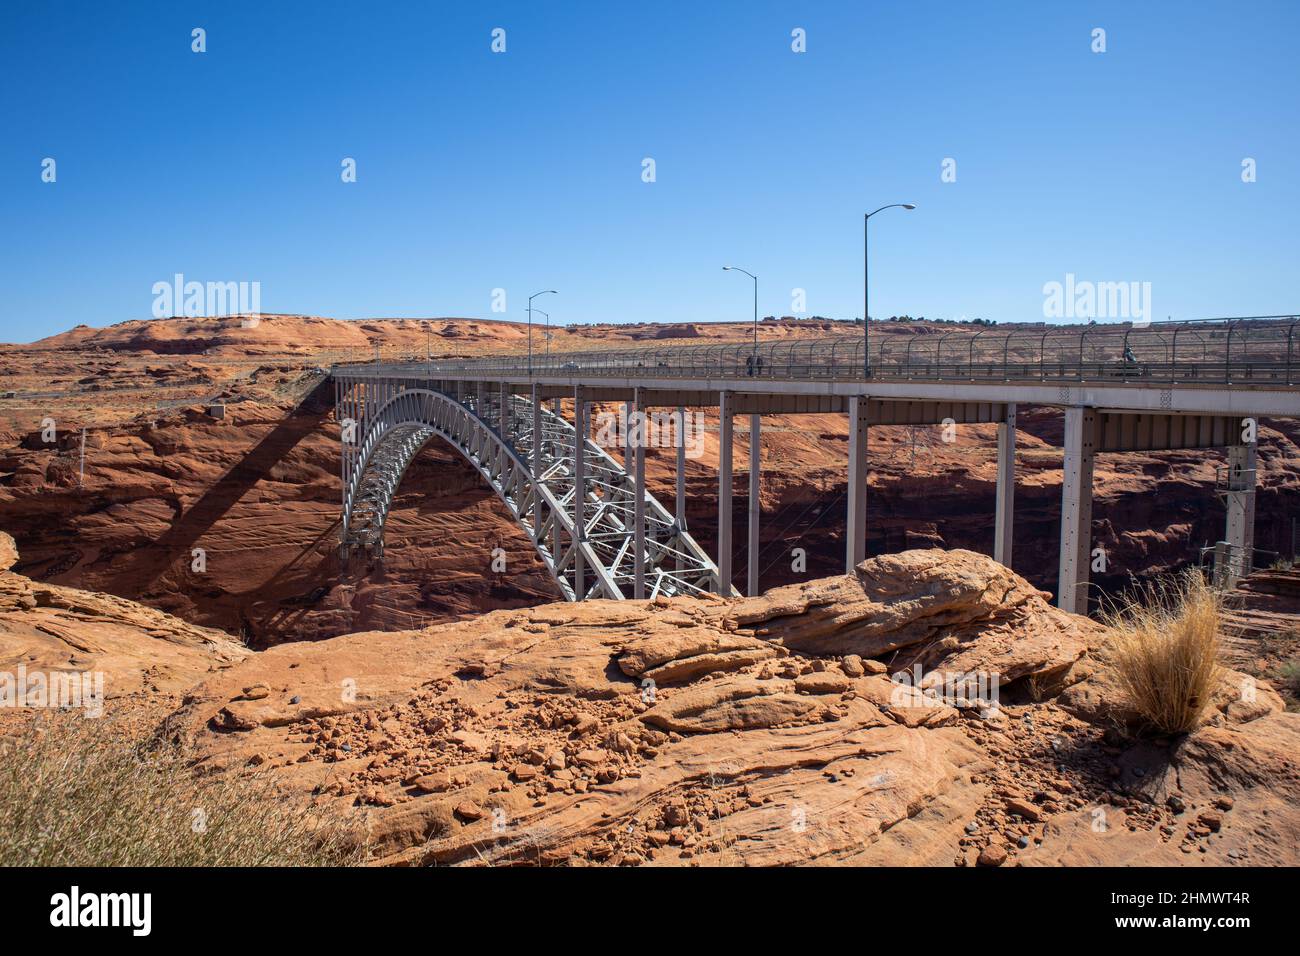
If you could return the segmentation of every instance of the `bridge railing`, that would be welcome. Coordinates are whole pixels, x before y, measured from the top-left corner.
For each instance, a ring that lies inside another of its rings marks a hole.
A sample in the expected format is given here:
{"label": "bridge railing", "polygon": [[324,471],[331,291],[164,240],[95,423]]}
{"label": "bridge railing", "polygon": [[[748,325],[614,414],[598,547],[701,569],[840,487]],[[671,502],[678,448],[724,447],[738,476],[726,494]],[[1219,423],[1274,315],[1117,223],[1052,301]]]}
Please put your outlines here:
{"label": "bridge railing", "polygon": [[[872,323],[870,377],[882,379],[947,379],[981,381],[1121,381],[1206,384],[1246,382],[1293,385],[1300,365],[1300,316],[1268,316],[1135,324],[1045,325],[1009,329],[966,325],[944,328],[897,323]],[[435,360],[411,366],[424,371],[519,373],[530,368],[536,375],[637,376],[700,378],[864,379],[864,336],[854,333],[791,341],[646,347],[543,354],[494,356],[480,359]]]}

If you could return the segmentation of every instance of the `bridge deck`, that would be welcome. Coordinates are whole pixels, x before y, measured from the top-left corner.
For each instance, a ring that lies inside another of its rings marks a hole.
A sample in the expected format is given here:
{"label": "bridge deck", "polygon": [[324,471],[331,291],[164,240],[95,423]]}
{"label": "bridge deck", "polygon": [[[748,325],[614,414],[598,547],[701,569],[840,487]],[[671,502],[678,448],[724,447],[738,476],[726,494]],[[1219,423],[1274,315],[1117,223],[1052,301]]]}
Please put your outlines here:
{"label": "bridge deck", "polygon": [[569,387],[586,384],[625,389],[640,387],[669,392],[730,390],[749,393],[853,396],[865,393],[881,397],[1125,408],[1136,410],[1287,416],[1300,414],[1296,383],[1300,380],[1300,316],[1129,325],[968,330],[912,335],[893,327],[872,339],[870,368],[864,363],[864,337],[840,334],[823,340],[750,344],[666,345],[642,348],[338,366],[339,374],[361,378],[378,375],[417,379],[481,380]]}

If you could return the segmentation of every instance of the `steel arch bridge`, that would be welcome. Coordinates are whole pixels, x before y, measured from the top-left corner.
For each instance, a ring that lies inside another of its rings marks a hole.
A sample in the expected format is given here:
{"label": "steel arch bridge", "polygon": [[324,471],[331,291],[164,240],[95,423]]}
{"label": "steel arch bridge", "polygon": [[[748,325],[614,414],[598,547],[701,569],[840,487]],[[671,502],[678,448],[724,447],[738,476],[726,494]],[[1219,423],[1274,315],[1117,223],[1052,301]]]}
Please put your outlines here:
{"label": "steel arch bridge", "polygon": [[336,379],[336,416],[343,429],[342,557],[362,553],[383,560],[385,523],[405,472],[420,450],[433,438],[441,438],[473,465],[521,526],[567,601],[595,598],[623,599],[634,596],[639,570],[646,597],[719,592],[718,568],[682,525],[655,497],[645,492],[638,508],[636,482],[620,462],[587,436],[579,452],[576,437],[589,431],[582,416],[577,427],[540,401],[504,391],[456,388],[457,394],[392,382]]}
{"label": "steel arch bridge", "polygon": [[[1010,567],[1013,552],[1017,407],[1058,408],[1063,418],[1060,547],[1056,601],[1067,611],[1086,611],[1093,540],[1092,487],[1098,453],[1220,448],[1229,463],[1221,493],[1226,505],[1222,551],[1228,576],[1253,562],[1258,418],[1300,419],[1300,315],[1138,324],[953,328],[921,335],[906,325],[874,333],[868,362],[866,332],[810,340],[442,358],[402,356],[396,361],[346,364],[332,366],[338,420],[344,425],[344,553],[361,549],[383,556],[383,527],[394,492],[416,451],[435,434],[443,437],[475,465],[524,528],[568,600],[704,592],[733,596],[734,420],[748,416],[747,594],[761,594],[761,420],[764,415],[843,414],[847,435],[844,542],[846,573],[852,574],[867,554],[868,434],[874,425],[997,424],[993,558]],[[685,447],[680,440],[687,409],[717,409],[717,563],[709,559],[668,511],[645,492],[645,448],[630,449],[627,469],[588,439],[590,406],[621,402],[628,411],[675,408],[679,420],[675,516],[686,514]]]}

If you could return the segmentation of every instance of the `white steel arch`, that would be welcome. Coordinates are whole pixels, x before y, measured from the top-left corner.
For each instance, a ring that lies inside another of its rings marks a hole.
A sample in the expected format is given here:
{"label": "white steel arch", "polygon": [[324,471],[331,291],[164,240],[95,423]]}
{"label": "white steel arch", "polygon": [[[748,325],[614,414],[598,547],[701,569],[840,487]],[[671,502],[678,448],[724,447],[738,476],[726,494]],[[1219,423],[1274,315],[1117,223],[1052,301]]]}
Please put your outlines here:
{"label": "white steel arch", "polygon": [[[477,469],[526,534],[567,600],[574,601],[595,597],[621,599],[633,594],[635,577],[635,482],[618,461],[589,438],[585,438],[583,506],[575,507],[575,427],[544,405],[535,411],[531,399],[486,388],[461,399],[427,388],[397,387],[385,399],[341,395],[336,417],[343,423],[349,410],[359,410],[358,440],[349,448],[346,433],[341,549],[344,558],[362,551],[382,560],[384,528],[394,496],[410,463],[431,438],[441,437]],[[650,493],[644,494],[645,525],[643,559],[647,596],[698,594],[717,590],[718,566]],[[535,419],[540,425],[540,475],[532,473]]]}

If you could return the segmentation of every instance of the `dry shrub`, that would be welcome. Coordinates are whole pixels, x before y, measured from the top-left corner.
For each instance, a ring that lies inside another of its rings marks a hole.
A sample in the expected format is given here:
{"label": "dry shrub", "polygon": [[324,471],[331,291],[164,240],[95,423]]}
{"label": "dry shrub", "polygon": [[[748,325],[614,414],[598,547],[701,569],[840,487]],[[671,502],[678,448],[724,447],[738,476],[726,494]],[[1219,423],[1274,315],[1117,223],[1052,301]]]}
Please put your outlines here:
{"label": "dry shrub", "polygon": [[1220,677],[1219,654],[1221,600],[1196,569],[1159,581],[1125,597],[1118,606],[1102,612],[1103,621],[1113,629],[1111,664],[1119,685],[1140,717],[1159,732],[1167,734],[1188,733],[1198,725]]}
{"label": "dry shrub", "polygon": [[182,755],[169,745],[142,746],[109,718],[91,719],[57,712],[42,715],[0,751],[0,866],[271,866],[353,865],[364,861],[363,842],[347,821],[277,794],[268,779],[231,773],[197,776]]}
{"label": "dry shrub", "polygon": [[1293,700],[1300,700],[1300,658],[1296,659],[1285,663],[1278,670],[1278,681],[1284,694]]}

